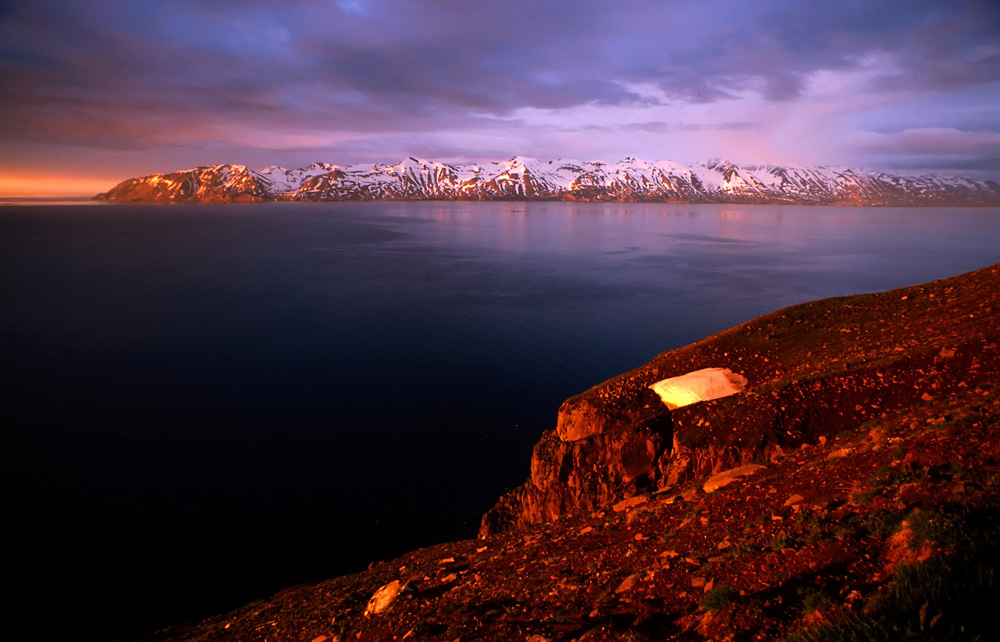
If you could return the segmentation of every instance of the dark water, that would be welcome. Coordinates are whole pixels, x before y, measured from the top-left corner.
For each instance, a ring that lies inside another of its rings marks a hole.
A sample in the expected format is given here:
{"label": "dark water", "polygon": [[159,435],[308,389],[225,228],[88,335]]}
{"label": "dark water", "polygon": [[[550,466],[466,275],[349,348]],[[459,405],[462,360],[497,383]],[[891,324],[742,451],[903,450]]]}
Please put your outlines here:
{"label": "dark water", "polygon": [[543,430],[552,427],[561,400],[669,350],[782,306],[822,297],[881,290],[945,277],[1000,261],[1000,211],[993,209],[866,209],[632,205],[402,203],[164,207],[0,207],[0,339],[3,483],[8,584],[22,588],[16,607],[24,620],[43,612],[53,631],[83,639],[132,635],[180,620],[210,615],[294,584],[358,570],[416,546],[475,536],[479,517],[503,491],[526,480],[531,447]]}

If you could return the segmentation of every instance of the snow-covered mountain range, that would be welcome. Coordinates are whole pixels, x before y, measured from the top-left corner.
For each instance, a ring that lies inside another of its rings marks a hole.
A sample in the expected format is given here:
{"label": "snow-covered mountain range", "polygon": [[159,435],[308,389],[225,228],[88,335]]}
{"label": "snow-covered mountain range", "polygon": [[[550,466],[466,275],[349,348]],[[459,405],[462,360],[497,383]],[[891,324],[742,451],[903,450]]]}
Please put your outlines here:
{"label": "snow-covered mountain range", "polygon": [[393,165],[361,165],[339,166],[319,162],[297,170],[271,166],[256,171],[241,165],[217,165],[126,180],[96,199],[155,203],[300,201],[435,200],[530,200],[851,205],[1000,205],[1000,185],[997,181],[935,176],[899,176],[857,169],[818,167],[738,166],[727,161],[715,160],[688,167],[671,161],[648,161],[629,157],[617,163],[568,160],[541,161],[518,156],[508,161],[456,165],[411,158]]}

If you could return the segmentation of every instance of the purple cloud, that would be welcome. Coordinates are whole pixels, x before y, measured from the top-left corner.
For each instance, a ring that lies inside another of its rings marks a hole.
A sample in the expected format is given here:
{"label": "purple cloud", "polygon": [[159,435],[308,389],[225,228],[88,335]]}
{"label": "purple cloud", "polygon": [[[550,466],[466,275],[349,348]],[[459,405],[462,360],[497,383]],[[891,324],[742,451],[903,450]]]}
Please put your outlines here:
{"label": "purple cloud", "polygon": [[[317,0],[136,3],[125,0],[37,0],[31,3],[0,3],[0,143],[114,150],[144,150],[174,159],[179,151],[308,151],[308,158],[354,161],[399,144],[397,156],[421,152],[407,147],[407,137],[432,149],[460,149],[455,140],[434,145],[432,138],[461,133],[478,142],[463,155],[481,156],[485,139],[509,153],[539,153],[510,146],[547,139],[547,151],[559,152],[559,133],[538,137],[541,122],[558,121],[562,130],[591,131],[595,156],[616,143],[596,135],[597,131],[645,131],[668,157],[672,146],[700,145],[694,133],[730,130],[757,134],[761,141],[743,148],[765,149],[766,137],[795,118],[815,117],[815,148],[850,131],[882,131],[892,114],[920,113],[924,121],[911,126],[999,131],[996,103],[1000,103],[1000,10],[994,2],[921,0],[873,3],[854,0],[822,6],[773,0],[753,4],[731,0],[696,5],[643,1],[620,5],[590,0],[539,3],[515,0],[491,7],[454,0]],[[855,80],[823,95],[829,106],[858,105],[856,111],[826,118],[816,104],[817,80],[824,74]],[[954,106],[958,94],[967,98],[960,115]],[[19,159],[3,156],[0,165],[11,165]],[[875,151],[859,145],[858,157]]]}

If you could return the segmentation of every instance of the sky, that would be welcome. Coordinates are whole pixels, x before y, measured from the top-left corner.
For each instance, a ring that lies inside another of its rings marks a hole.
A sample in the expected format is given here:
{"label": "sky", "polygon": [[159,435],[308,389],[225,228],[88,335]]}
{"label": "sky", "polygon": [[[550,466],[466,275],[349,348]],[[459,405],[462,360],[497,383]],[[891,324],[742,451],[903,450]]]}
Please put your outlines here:
{"label": "sky", "polygon": [[447,162],[502,160],[518,155],[537,158],[617,161],[629,156],[689,164],[721,157],[741,164],[844,165],[908,174],[928,172],[1000,179],[1000,3],[995,0],[739,0],[507,0],[501,3],[465,0],[0,0],[0,196],[94,194],[130,177],[220,163],[303,167],[316,160],[336,164],[395,163],[408,156]]}

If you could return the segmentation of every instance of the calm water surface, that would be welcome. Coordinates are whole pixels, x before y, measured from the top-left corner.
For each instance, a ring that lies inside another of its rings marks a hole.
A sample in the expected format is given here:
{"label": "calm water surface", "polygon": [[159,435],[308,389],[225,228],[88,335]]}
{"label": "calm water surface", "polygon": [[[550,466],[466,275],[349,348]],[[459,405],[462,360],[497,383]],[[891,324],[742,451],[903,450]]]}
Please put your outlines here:
{"label": "calm water surface", "polygon": [[11,558],[25,561],[9,576],[24,588],[24,610],[41,603],[50,617],[72,623],[74,635],[123,636],[230,608],[293,584],[358,570],[417,546],[475,536],[480,516],[502,492],[526,480],[531,447],[543,429],[552,428],[560,401],[656,355],[783,306],[818,298],[887,289],[949,276],[1000,261],[1000,209],[886,209],[505,203],[384,203],[380,204],[273,204],[246,206],[60,206],[0,208],[0,351],[5,522]]}

